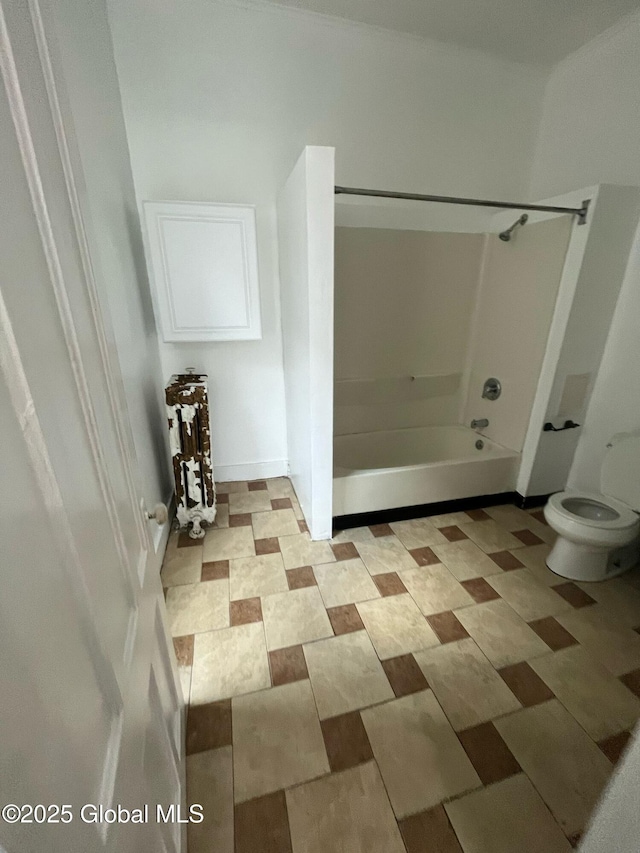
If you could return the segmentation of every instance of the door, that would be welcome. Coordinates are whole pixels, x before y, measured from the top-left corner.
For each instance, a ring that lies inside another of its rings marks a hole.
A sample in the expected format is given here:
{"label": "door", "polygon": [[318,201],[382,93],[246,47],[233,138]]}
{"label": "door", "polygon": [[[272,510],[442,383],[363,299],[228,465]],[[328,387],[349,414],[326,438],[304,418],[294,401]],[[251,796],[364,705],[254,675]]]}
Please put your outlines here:
{"label": "door", "polygon": [[[20,821],[0,820],[0,846],[10,853],[94,851],[176,851],[181,849],[182,825],[157,821],[155,805],[180,804],[182,769],[182,704],[164,616],[161,584],[150,557],[150,543],[116,369],[109,351],[66,147],[66,132],[57,103],[60,93],[48,62],[47,31],[36,0],[3,1],[0,10],[0,319],[0,614],[0,803],[22,807]],[[151,804],[143,824],[102,820],[99,807],[139,808]]]}
{"label": "door", "polygon": [[334,199],[334,170],[335,148],[307,146],[297,162],[278,200],[278,225],[284,366],[290,475],[313,539],[328,539],[332,536],[333,399]]}

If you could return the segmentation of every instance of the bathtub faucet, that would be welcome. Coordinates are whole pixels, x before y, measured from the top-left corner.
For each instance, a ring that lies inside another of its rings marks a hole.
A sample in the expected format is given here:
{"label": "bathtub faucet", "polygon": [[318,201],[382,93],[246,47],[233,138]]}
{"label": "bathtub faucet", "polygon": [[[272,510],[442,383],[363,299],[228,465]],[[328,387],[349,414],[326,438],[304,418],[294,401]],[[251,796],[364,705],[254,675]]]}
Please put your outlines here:
{"label": "bathtub faucet", "polygon": [[471,429],[478,430],[486,429],[489,425],[488,419],[485,418],[481,419],[472,419],[470,425]]}

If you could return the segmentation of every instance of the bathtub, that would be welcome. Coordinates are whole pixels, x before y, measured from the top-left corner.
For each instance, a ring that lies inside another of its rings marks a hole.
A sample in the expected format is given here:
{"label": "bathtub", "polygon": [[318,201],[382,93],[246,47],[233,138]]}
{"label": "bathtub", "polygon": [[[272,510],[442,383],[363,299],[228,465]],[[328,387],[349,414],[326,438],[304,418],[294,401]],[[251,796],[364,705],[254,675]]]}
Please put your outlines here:
{"label": "bathtub", "polygon": [[[521,455],[497,444],[466,427],[455,426],[433,426],[337,436],[334,441],[333,514],[338,516],[508,492],[514,489]],[[481,449],[475,448],[479,439],[484,443]]]}

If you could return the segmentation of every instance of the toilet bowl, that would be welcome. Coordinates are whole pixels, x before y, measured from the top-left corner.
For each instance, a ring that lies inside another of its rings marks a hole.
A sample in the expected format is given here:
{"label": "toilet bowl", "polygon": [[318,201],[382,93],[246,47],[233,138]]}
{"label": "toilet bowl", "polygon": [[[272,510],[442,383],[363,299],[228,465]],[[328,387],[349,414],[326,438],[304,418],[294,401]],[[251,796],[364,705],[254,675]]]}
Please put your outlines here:
{"label": "toilet bowl", "polygon": [[544,508],[545,520],[559,536],[547,558],[547,566],[557,574],[573,580],[598,581],[618,575],[634,566],[640,557],[640,515],[640,433],[623,433],[613,437],[608,445],[601,471],[601,493],[566,491],[553,494]]}

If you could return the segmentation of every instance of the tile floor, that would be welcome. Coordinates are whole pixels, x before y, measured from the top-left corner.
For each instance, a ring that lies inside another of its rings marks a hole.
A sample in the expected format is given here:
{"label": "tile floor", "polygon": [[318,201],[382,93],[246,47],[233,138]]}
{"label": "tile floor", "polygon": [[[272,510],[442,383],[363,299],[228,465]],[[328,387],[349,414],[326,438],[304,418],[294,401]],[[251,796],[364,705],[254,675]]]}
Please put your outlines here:
{"label": "tile floor", "polygon": [[594,585],[570,583],[551,573],[543,563],[553,537],[540,512],[502,506],[342,531],[330,542],[311,542],[291,483],[281,480],[218,484],[218,523],[198,542],[179,532],[172,533],[161,573],[183,690],[188,699],[187,746],[188,797],[205,805],[206,822],[190,828],[189,853],[539,853],[566,851],[577,845],[593,807],[640,714],[640,573]]}

